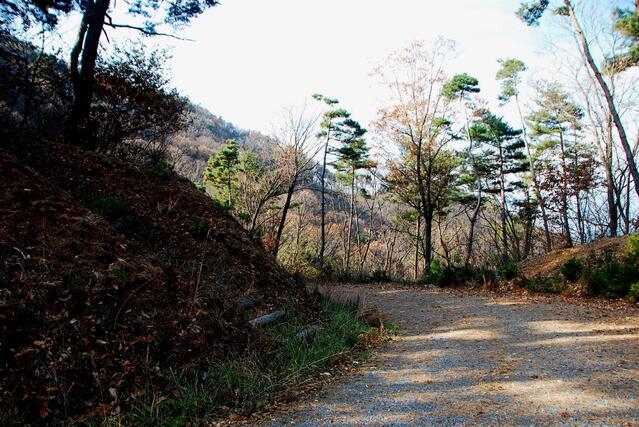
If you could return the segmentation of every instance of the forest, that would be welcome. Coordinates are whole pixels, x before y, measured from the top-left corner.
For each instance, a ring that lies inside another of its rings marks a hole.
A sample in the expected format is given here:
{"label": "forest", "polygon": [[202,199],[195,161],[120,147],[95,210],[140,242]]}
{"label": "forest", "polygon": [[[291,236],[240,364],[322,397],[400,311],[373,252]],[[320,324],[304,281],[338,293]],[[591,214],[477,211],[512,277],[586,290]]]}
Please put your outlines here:
{"label": "forest", "polygon": [[[157,39],[190,44],[180,31],[208,14],[223,13],[226,4],[213,0],[27,0],[0,0],[0,118],[2,199],[0,301],[0,378],[17,378],[2,390],[0,424],[84,422],[95,415],[119,417],[121,408],[133,416],[118,420],[126,425],[200,425],[231,412],[249,425],[259,424],[251,415],[282,396],[289,383],[305,384],[304,375],[329,375],[330,366],[361,362],[329,356],[355,346],[374,348],[407,323],[383,312],[387,301],[369,283],[385,289],[449,289],[482,301],[482,291],[550,298],[591,300],[609,310],[628,313],[627,344],[637,342],[634,306],[639,300],[639,186],[638,151],[639,1],[547,0],[513,2],[508,13],[517,19],[520,33],[549,39],[544,56],[553,57],[554,69],[542,70],[509,53],[491,60],[492,82],[477,79],[477,63],[457,61],[465,47],[445,36],[406,41],[387,52],[380,50],[367,78],[380,98],[372,121],[358,117],[358,107],[319,86],[300,96],[301,103],[284,105],[271,130],[245,130],[177,90],[170,50],[152,45]],[[140,380],[150,381],[175,395],[188,393],[165,373],[164,367],[198,367],[205,363],[229,370],[201,372],[215,379],[214,392],[198,384],[192,406],[166,405],[154,413],[153,404],[131,412],[143,394]],[[314,334],[323,329],[336,351],[317,337],[293,375],[278,334]],[[295,319],[265,331],[247,327],[247,318],[276,313],[294,311]],[[223,354],[250,354],[258,359],[263,347],[280,363],[276,369],[261,359],[250,368],[236,368]],[[508,413],[498,420],[472,416],[461,423],[521,425],[529,421]],[[626,352],[629,392],[636,401],[637,350]],[[401,418],[370,419],[340,418],[344,425],[404,425]],[[639,415],[619,403],[619,412],[597,420],[614,425]],[[339,303],[308,288],[338,286]],[[91,362],[65,365],[74,354],[91,355]],[[44,326],[67,319],[56,337]],[[432,308],[453,303],[434,292]],[[308,327],[314,312],[328,323]],[[355,303],[350,297],[357,285],[365,287]],[[432,423],[442,426],[452,419],[440,414]],[[369,311],[360,296],[379,302]],[[563,416],[558,412],[543,421],[553,424]],[[418,294],[396,303],[410,305]],[[28,371],[31,361],[44,371]],[[91,370],[97,385],[87,386]],[[584,420],[564,417],[569,425]],[[427,422],[414,417],[408,425]],[[301,417],[289,421],[305,426]]]}

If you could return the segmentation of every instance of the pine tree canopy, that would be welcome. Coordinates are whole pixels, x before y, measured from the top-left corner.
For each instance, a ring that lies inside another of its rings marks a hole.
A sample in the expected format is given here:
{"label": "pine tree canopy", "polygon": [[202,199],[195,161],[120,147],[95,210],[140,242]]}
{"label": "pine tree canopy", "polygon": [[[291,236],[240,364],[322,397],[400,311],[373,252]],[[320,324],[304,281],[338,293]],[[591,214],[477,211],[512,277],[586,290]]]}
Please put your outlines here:
{"label": "pine tree canopy", "polygon": [[449,99],[455,99],[459,97],[463,97],[467,93],[476,93],[480,92],[479,84],[479,80],[465,73],[463,74],[455,75],[443,88],[443,95]]}

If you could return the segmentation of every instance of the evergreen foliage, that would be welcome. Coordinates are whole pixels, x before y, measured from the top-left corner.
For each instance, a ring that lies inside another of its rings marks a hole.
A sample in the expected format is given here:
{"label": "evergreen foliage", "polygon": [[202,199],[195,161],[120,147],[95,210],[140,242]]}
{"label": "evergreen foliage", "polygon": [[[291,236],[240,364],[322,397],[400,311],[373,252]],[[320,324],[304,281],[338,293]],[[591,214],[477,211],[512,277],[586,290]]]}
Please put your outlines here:
{"label": "evergreen foliage", "polygon": [[239,157],[239,150],[237,142],[230,138],[224,148],[210,158],[204,174],[204,180],[211,185],[214,197],[225,208],[230,210],[233,205],[235,180],[237,172],[237,168]]}

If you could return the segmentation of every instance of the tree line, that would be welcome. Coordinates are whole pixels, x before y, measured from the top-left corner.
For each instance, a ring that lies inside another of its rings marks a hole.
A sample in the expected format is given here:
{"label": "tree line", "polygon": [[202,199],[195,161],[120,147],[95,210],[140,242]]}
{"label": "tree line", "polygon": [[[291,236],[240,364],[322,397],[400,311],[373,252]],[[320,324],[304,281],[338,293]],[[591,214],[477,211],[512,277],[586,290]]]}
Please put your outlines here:
{"label": "tree line", "polygon": [[[535,26],[544,13],[551,12],[569,25],[575,37],[574,54],[581,62],[571,64],[574,80],[532,80],[526,64],[518,58],[501,58],[495,78],[501,87],[497,97],[501,105],[511,105],[519,119],[511,123],[488,108],[477,79],[469,74],[447,75],[455,43],[442,39],[430,46],[417,41],[391,54],[375,72],[378,82],[388,90],[389,105],[381,107],[370,131],[365,132],[335,100],[318,94],[313,97],[325,106],[311,149],[305,139],[303,152],[294,149],[295,144],[282,144],[305,158],[302,184],[297,173],[279,177],[289,190],[283,204],[278,191],[262,193],[272,198],[261,221],[251,221],[251,231],[259,234],[285,262],[299,263],[303,254],[308,269],[320,274],[334,273],[346,277],[428,278],[434,264],[464,268],[498,267],[555,249],[586,243],[602,237],[630,233],[636,230],[634,165],[637,143],[627,154],[625,130],[630,124],[614,118],[633,107],[630,101],[615,99],[609,88],[632,80],[633,54],[636,39],[631,30],[637,18],[636,10],[615,10],[609,35],[618,41],[614,54],[602,54],[598,65],[587,41],[580,37],[583,25],[571,2],[563,2],[553,9],[549,1],[522,4],[517,13],[524,23]],[[369,157],[369,134],[386,148]],[[286,154],[275,155],[273,165],[285,165]],[[295,207],[291,223],[282,230],[291,206]],[[276,211],[278,216],[277,226],[269,228],[269,218]],[[238,160],[237,181],[247,171]],[[221,190],[219,182],[210,179],[214,193]],[[237,212],[251,211],[238,201]],[[237,184],[238,195],[248,187]],[[299,205],[289,202],[294,192]],[[208,169],[219,159],[214,155]]]}

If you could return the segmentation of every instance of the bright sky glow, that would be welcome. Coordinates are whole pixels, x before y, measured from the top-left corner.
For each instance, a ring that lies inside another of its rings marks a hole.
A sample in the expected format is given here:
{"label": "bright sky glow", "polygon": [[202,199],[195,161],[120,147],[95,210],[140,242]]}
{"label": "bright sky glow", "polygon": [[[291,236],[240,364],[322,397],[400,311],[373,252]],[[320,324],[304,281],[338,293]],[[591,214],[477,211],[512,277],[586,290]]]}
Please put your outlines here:
{"label": "bright sky glow", "polygon": [[363,125],[372,121],[382,101],[374,81],[369,75],[373,67],[384,59],[388,53],[414,39],[431,41],[441,35],[459,42],[459,55],[450,73],[467,72],[479,78],[484,98],[495,99],[498,86],[494,79],[498,58],[515,56],[532,65],[541,62],[536,52],[539,41],[535,32],[525,27],[513,14],[519,2],[511,0],[462,0],[443,2],[416,0],[395,0],[391,2],[378,0],[227,0],[195,21],[182,35],[197,42],[176,44],[172,66],[176,86],[194,101],[240,126],[268,132],[286,106],[301,104],[315,92],[337,98]]}
{"label": "bright sky glow", "polygon": [[[466,72],[479,79],[483,97],[490,102],[491,107],[511,120],[516,117],[508,108],[500,110],[497,102],[498,84],[495,80],[498,58],[515,57],[523,60],[529,67],[528,79],[537,79],[553,75],[558,59],[549,52],[548,40],[566,36],[543,21],[540,28],[530,29],[514,16],[520,0],[453,0],[445,2],[426,0],[247,0],[222,0],[222,4],[207,11],[178,34],[195,42],[181,42],[166,38],[152,38],[151,44],[172,47],[171,67],[174,86],[193,101],[240,127],[270,133],[286,107],[299,106],[306,101],[312,105],[311,94],[318,93],[340,99],[342,107],[351,111],[355,119],[368,126],[384,101],[369,72],[392,51],[415,39],[434,41],[439,35],[458,42],[458,58],[451,64],[450,75]],[[72,42],[76,25],[65,23],[63,37],[67,46]],[[116,41],[126,37],[127,30],[110,33],[111,39]],[[129,17],[120,15],[119,21],[130,21]],[[612,5],[605,4],[606,14]]]}

